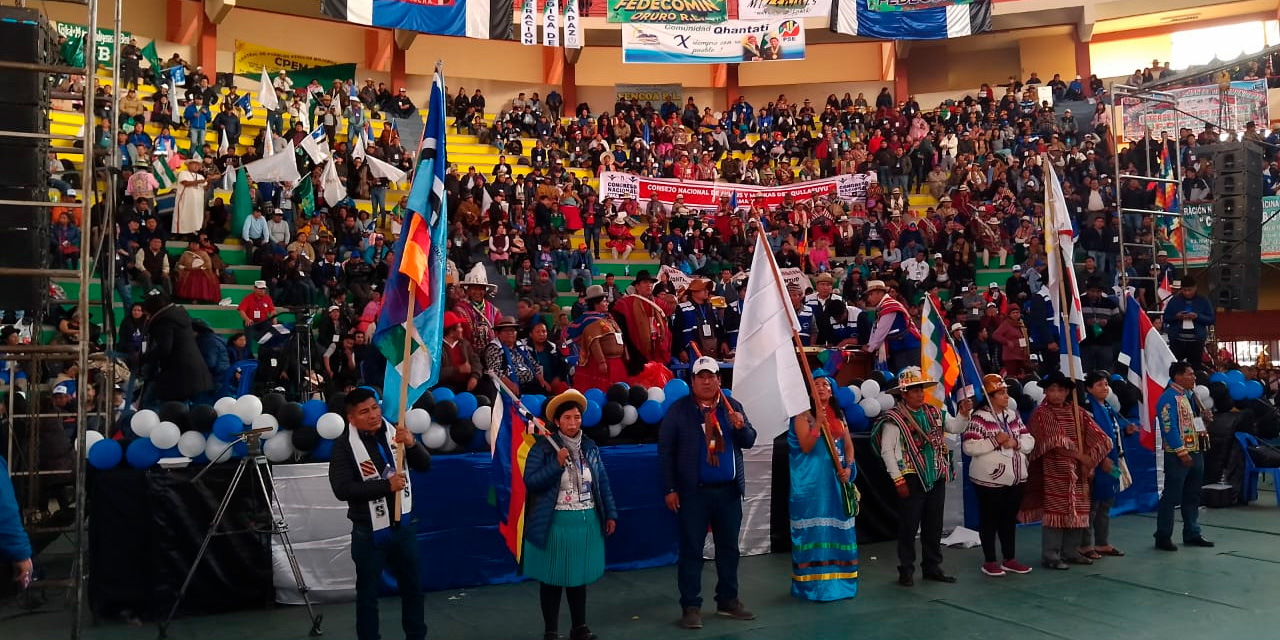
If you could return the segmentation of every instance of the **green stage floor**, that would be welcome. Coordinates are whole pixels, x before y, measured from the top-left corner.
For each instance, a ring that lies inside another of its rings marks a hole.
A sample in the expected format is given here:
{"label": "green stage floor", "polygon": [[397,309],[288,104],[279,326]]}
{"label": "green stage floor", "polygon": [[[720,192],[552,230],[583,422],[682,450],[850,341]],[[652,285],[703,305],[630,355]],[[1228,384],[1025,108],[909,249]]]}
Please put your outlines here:
{"label": "green stage floor", "polygon": [[[1203,511],[1204,535],[1218,544],[1213,550],[1184,548],[1173,554],[1152,549],[1153,515],[1129,515],[1113,521],[1113,542],[1129,555],[1058,573],[1039,568],[1039,528],[1026,527],[1019,530],[1020,558],[1037,568],[1031,575],[990,578],[979,574],[980,550],[945,550],[946,568],[961,579],[954,586],[923,582],[908,590],[892,584],[896,576],[893,542],[862,547],[860,592],[855,600],[824,604],[797,601],[789,596],[789,555],[781,554],[743,559],[740,574],[742,600],[759,615],[754,622],[737,622],[717,618],[704,606],[705,629],[698,631],[679,630],[674,567],[608,574],[588,591],[588,621],[602,640],[621,639],[710,638],[756,640],[922,640],[927,638],[964,639],[1193,639],[1274,637],[1276,601],[1280,598],[1280,512],[1270,491],[1251,507]],[[426,607],[431,639],[541,639],[537,585],[525,583],[428,594]],[[303,608],[290,608],[179,620],[170,631],[170,638],[185,640],[277,640],[306,638],[309,628]],[[65,610],[48,610],[18,618],[12,605],[0,610],[5,639],[28,640],[69,637]],[[350,605],[323,605],[325,638],[354,639],[354,608]],[[101,620],[86,627],[86,637],[94,639],[155,639],[155,626],[134,627]],[[398,599],[382,600],[383,639],[400,638]],[[708,563],[704,577],[704,596],[713,593],[714,572]],[[567,607],[562,607],[562,637],[567,636]]]}

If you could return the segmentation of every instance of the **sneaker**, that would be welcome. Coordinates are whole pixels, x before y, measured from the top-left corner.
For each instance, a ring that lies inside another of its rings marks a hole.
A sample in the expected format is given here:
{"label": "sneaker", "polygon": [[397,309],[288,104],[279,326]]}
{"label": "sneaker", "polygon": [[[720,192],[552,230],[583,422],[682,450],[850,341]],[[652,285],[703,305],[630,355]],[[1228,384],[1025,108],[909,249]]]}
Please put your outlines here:
{"label": "sneaker", "polygon": [[703,626],[700,610],[700,608],[692,606],[684,607],[684,612],[681,619],[681,626],[687,629],[701,629]]}
{"label": "sneaker", "polygon": [[724,608],[717,608],[716,615],[731,618],[737,620],[753,620],[756,618],[755,614],[745,608],[739,600],[735,599]]}
{"label": "sneaker", "polygon": [[1017,574],[1027,574],[1032,572],[1032,568],[1014,559],[1004,561],[1001,566],[1005,571]]}
{"label": "sneaker", "polygon": [[982,573],[988,576],[997,577],[1005,576],[1006,572],[998,562],[985,562],[981,567]]}

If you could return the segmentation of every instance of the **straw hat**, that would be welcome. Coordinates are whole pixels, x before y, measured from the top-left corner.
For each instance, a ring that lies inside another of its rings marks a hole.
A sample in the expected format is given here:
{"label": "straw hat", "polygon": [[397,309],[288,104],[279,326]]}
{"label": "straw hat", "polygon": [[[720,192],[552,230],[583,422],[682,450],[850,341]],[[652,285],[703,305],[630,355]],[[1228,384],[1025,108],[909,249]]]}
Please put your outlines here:
{"label": "straw hat", "polygon": [[497,323],[493,325],[493,330],[498,331],[508,328],[519,329],[520,326],[518,321],[513,316],[502,316]]}
{"label": "straw hat", "polygon": [[587,400],[582,393],[574,389],[570,389],[556,396],[545,403],[545,417],[549,420],[554,422],[554,417],[557,410],[560,406],[566,403],[570,403],[579,408],[580,412],[585,412],[587,405]]}
{"label": "straw hat", "polygon": [[867,282],[865,293],[870,293],[874,291],[883,291],[885,292],[890,291],[884,281],[880,280],[872,280]]}
{"label": "straw hat", "polygon": [[919,387],[926,387],[938,384],[938,382],[925,377],[920,367],[916,366],[911,366],[902,369],[898,375],[898,384],[888,391],[892,394],[898,394]]}

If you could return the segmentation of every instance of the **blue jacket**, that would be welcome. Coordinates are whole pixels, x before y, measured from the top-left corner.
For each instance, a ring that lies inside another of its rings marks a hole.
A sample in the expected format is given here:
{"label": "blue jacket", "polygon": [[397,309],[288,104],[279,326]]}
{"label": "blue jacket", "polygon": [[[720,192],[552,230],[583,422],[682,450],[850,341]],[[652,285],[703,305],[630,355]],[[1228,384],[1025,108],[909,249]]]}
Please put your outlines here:
{"label": "blue jacket", "polygon": [[28,537],[22,525],[14,488],[10,479],[8,467],[4,458],[0,458],[0,561],[6,564],[31,558],[32,551]]}
{"label": "blue jacket", "polygon": [[[1199,295],[1189,300],[1181,295],[1175,295],[1167,301],[1163,317],[1163,321],[1165,332],[1171,341],[1202,341],[1206,339],[1208,327],[1213,325],[1215,321],[1215,311],[1208,299]],[[1197,315],[1193,320],[1193,330],[1185,332],[1182,328],[1182,321],[1177,318],[1177,314],[1188,311],[1193,312]]]}
{"label": "blue jacket", "polygon": [[[701,413],[692,397],[687,396],[672,403],[660,426],[658,449],[665,494],[692,491],[698,487],[701,457],[705,455],[706,448]],[[744,416],[744,426],[740,429],[733,429],[727,412],[723,404],[718,404],[716,414],[720,424],[725,426],[730,438],[726,441],[732,444],[735,464],[735,478],[741,495],[745,495],[745,477],[741,450],[753,448],[758,434]],[[730,397],[729,402],[735,412],[744,413],[741,404]]]}
{"label": "blue jacket", "polygon": [[[524,540],[541,548],[546,548],[564,468],[558,463],[556,450],[544,438],[538,440],[528,454],[524,474],[524,479],[527,492]],[[582,453],[592,473],[592,492],[597,514],[603,531],[605,521],[611,519],[616,520],[618,516],[607,473],[596,444],[588,437],[582,439]],[[558,444],[564,446],[558,434],[553,436]]]}
{"label": "blue jacket", "polygon": [[[1119,452],[1122,445],[1127,450],[1131,448],[1124,440],[1130,437],[1125,435],[1125,429],[1133,422],[1120,415],[1104,402],[1100,402],[1091,396],[1087,396],[1087,404],[1094,420],[1098,425],[1117,445],[1112,447],[1107,456],[1117,468],[1119,464]],[[1104,500],[1115,497],[1119,492],[1119,479],[1107,473],[1102,472],[1100,468],[1094,472],[1093,493],[1094,500]]]}

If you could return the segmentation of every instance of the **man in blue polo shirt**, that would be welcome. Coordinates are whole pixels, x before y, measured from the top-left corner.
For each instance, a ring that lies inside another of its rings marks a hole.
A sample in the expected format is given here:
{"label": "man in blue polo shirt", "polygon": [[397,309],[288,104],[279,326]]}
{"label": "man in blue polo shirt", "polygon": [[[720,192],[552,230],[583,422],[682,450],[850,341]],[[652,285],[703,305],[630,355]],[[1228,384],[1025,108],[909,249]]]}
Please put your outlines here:
{"label": "man in blue polo shirt", "polygon": [[704,543],[708,526],[712,533],[718,582],[716,588],[717,615],[739,620],[750,620],[756,617],[739,601],[737,575],[739,556],[738,538],[742,519],[742,500],[746,489],[742,453],[754,445],[757,434],[746,418],[739,403],[721,394],[718,362],[705,356],[695,360],[692,370],[691,394],[672,403],[659,429],[659,457],[668,508],[677,514],[680,537],[678,572],[682,626],[689,629],[701,628],[701,579]]}

